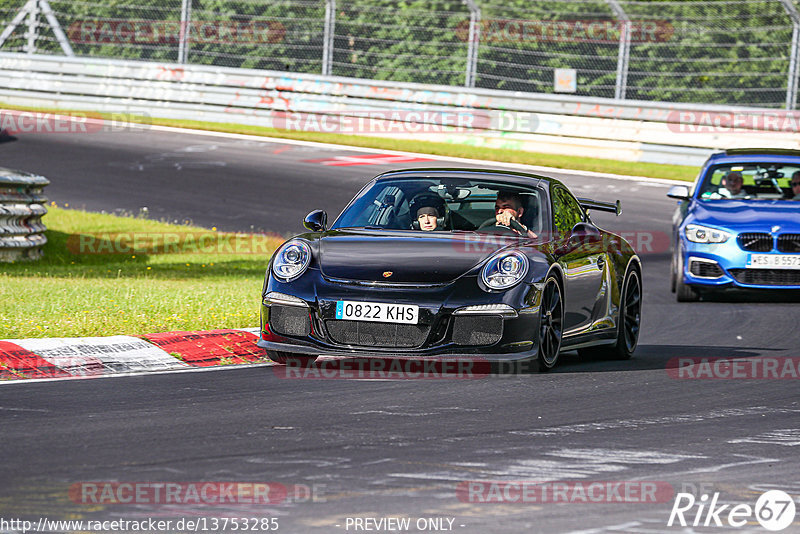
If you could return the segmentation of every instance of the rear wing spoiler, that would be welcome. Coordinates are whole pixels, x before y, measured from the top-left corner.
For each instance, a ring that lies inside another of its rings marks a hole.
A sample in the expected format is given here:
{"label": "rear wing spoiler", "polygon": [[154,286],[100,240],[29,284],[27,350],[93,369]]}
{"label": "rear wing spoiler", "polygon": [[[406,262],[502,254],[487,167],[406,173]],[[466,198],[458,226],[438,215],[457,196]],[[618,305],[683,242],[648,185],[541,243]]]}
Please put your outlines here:
{"label": "rear wing spoiler", "polygon": [[622,213],[622,209],[620,200],[616,200],[616,202],[607,202],[597,201],[586,198],[578,198],[580,205],[586,210],[595,210],[613,213],[618,216]]}

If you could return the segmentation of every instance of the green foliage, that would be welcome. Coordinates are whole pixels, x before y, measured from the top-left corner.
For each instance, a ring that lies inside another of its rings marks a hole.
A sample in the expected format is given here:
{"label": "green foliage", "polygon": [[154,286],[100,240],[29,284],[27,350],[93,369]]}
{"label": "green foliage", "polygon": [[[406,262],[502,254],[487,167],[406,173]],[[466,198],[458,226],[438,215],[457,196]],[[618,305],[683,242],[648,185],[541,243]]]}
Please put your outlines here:
{"label": "green foliage", "polygon": [[[627,99],[782,107],[786,93],[792,25],[783,5],[777,0],[624,0],[619,2],[634,24],[627,82]],[[481,10],[476,86],[482,88],[534,92],[554,92],[554,68],[573,68],[577,71],[578,95],[614,97],[621,26],[610,5],[604,0],[475,0]],[[469,9],[462,0],[337,0],[332,75],[459,86],[464,84],[469,44]],[[198,36],[189,44],[189,63],[311,73],[322,72],[325,0],[192,0],[192,33],[211,28],[211,36]],[[100,39],[79,39],[81,23],[106,21],[175,22],[180,20],[180,0],[49,0],[78,55],[164,61],[178,60],[177,34],[131,42],[100,32]],[[38,51],[60,54],[60,48],[51,30],[42,23]],[[6,24],[23,5],[24,0],[0,0],[0,18]],[[23,22],[2,49],[21,51],[25,43]],[[231,33],[231,28],[264,30],[256,36],[245,31]],[[591,25],[606,26],[599,34],[587,34]],[[654,29],[655,33],[638,32],[644,27]]]}

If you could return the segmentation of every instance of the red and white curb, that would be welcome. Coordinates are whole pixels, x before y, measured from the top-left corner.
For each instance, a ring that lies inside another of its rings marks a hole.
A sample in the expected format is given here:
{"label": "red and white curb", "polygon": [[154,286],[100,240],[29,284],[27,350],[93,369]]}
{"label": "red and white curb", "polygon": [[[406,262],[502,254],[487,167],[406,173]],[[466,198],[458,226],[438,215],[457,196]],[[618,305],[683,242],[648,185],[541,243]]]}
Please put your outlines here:
{"label": "red and white curb", "polygon": [[14,339],[0,340],[0,380],[93,377],[154,372],[174,371],[233,364],[267,363],[263,349],[257,348],[258,328],[186,332],[182,331],[148,334],[139,337],[123,336],[70,338]]}

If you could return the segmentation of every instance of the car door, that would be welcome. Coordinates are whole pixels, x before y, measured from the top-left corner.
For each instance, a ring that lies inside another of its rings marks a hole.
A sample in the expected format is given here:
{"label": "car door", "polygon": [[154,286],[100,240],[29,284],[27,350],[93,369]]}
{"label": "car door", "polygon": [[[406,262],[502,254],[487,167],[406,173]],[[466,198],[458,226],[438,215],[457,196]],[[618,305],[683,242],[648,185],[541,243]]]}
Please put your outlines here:
{"label": "car door", "polygon": [[566,188],[558,184],[554,184],[552,192],[553,212],[553,226],[556,233],[558,261],[562,267],[565,277],[565,314],[564,335],[577,334],[586,330],[591,326],[602,306],[598,306],[598,302],[605,298],[603,286],[607,257],[600,238],[600,232],[592,225],[578,202]]}

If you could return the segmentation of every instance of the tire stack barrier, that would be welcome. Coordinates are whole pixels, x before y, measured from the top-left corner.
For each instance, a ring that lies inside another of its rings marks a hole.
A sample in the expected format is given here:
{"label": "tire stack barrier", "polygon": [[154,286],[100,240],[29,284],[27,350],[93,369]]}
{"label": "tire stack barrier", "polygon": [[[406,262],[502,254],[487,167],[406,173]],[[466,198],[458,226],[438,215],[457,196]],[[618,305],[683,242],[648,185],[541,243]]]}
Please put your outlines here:
{"label": "tire stack barrier", "polygon": [[41,219],[47,212],[45,205],[48,199],[43,194],[43,188],[50,183],[45,177],[37,175],[0,167],[0,262],[10,262],[40,259],[43,255],[42,246],[48,241],[44,234],[46,227]]}

